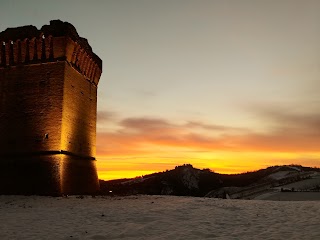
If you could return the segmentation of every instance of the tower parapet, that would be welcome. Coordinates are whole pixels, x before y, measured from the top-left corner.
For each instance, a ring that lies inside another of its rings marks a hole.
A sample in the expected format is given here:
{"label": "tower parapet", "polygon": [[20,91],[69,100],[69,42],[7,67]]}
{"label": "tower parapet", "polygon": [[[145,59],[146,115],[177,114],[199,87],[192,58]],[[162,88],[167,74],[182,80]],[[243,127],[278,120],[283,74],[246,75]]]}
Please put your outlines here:
{"label": "tower parapet", "polygon": [[58,20],[52,20],[49,25],[45,25],[39,30],[34,26],[26,26],[14,28],[8,28],[4,31],[0,33],[0,68],[4,68],[9,67],[27,64],[34,64],[61,61],[66,61],[79,72],[95,85],[98,84],[102,71],[102,61],[92,50],[92,49],[88,43],[87,39],[80,37],[72,24]]}

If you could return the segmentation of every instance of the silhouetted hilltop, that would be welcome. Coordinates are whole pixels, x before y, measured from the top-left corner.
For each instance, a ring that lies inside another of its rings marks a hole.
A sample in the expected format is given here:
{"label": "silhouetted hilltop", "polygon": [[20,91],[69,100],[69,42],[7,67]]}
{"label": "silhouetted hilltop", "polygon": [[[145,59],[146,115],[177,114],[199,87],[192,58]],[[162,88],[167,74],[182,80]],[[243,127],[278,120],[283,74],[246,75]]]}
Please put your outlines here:
{"label": "silhouetted hilltop", "polygon": [[274,166],[256,171],[239,174],[222,174],[216,173],[208,169],[198,169],[189,164],[175,167],[175,169],[143,176],[131,179],[122,179],[106,181],[100,180],[101,194],[124,195],[142,194],[155,195],[166,195],[191,196],[224,197],[225,193],[232,192],[232,193],[262,186],[271,186],[280,185],[291,181],[295,181],[305,173],[314,172],[320,172],[320,168],[313,168],[296,165],[278,166]]}

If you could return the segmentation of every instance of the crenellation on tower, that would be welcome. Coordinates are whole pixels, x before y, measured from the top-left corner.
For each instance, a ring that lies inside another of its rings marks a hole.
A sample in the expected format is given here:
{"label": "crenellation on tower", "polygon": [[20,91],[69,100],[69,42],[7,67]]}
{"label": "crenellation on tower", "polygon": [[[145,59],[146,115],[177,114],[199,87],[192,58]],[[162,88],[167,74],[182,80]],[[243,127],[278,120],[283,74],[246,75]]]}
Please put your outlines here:
{"label": "crenellation on tower", "polygon": [[[34,64],[61,61],[66,61],[78,71],[86,76],[87,79],[97,86],[102,70],[102,61],[97,55],[92,52],[92,49],[88,43],[87,39],[80,37],[73,26],[71,24],[58,20],[50,21],[50,25],[45,25],[39,30],[33,26],[29,26],[14,28],[9,28],[0,33],[0,41],[3,45],[0,49],[1,54],[0,63],[0,67],[10,67],[23,64]],[[95,72],[94,76],[89,74],[90,71]],[[88,69],[93,66],[98,69]]]}

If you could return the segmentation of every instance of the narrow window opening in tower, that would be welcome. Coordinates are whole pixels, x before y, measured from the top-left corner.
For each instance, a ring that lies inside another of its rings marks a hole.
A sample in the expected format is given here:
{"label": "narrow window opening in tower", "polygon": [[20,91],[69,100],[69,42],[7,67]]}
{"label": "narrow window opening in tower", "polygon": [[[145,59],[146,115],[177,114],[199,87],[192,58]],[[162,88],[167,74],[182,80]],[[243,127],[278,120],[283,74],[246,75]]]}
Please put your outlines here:
{"label": "narrow window opening in tower", "polygon": [[50,39],[49,37],[50,43],[49,58],[51,60],[53,60],[54,56],[53,49],[53,38],[51,37]]}
{"label": "narrow window opening in tower", "polygon": [[41,59],[44,60],[46,59],[46,51],[45,38],[43,34],[42,38],[42,42],[41,55]]}
{"label": "narrow window opening in tower", "polygon": [[21,63],[21,58],[22,60],[21,53],[21,41],[16,42],[18,43],[17,49],[18,53],[17,60],[18,63]]}
{"label": "narrow window opening in tower", "polygon": [[26,50],[25,59],[25,63],[28,63],[30,59],[29,44],[29,39],[27,39],[26,42]]}
{"label": "narrow window opening in tower", "polygon": [[35,38],[34,41],[34,50],[33,59],[34,61],[38,60],[37,44],[37,38]]}
{"label": "narrow window opening in tower", "polygon": [[46,133],[45,134],[44,139],[48,139],[48,135],[50,134]]}
{"label": "narrow window opening in tower", "polygon": [[1,53],[1,65],[6,66],[6,46],[4,45],[6,45],[4,41],[2,46]]}
{"label": "narrow window opening in tower", "polygon": [[9,58],[9,64],[12,65],[14,64],[14,52],[13,45],[13,41],[10,41],[10,45]]}

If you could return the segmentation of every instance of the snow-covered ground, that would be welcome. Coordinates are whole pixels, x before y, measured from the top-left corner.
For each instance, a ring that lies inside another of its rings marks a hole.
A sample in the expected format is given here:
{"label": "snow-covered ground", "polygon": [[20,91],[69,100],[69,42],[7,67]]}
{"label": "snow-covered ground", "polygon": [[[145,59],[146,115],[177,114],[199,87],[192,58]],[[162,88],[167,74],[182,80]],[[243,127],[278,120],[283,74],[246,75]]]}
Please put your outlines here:
{"label": "snow-covered ground", "polygon": [[95,240],[108,239],[320,239],[320,201],[269,201],[247,200],[225,200],[209,198],[177,197],[171,196],[141,196],[119,197],[86,197],[82,199],[74,197],[62,198],[31,196],[0,196],[0,239],[91,239]]}
{"label": "snow-covered ground", "polygon": [[320,186],[320,175],[318,172],[318,174],[311,178],[302,180],[300,181],[295,182],[285,185],[283,185],[277,188],[278,189],[285,188],[289,189],[294,188],[296,190],[302,190],[311,189],[317,186]]}
{"label": "snow-covered ground", "polygon": [[320,201],[320,192],[286,192],[274,191],[276,192],[271,192],[260,195],[255,198],[255,200],[266,200],[285,201]]}
{"label": "snow-covered ground", "polygon": [[278,172],[273,173],[269,175],[268,174],[268,178],[274,179],[275,180],[279,180],[285,178],[289,176],[297,173],[298,172],[288,171],[280,171]]}

